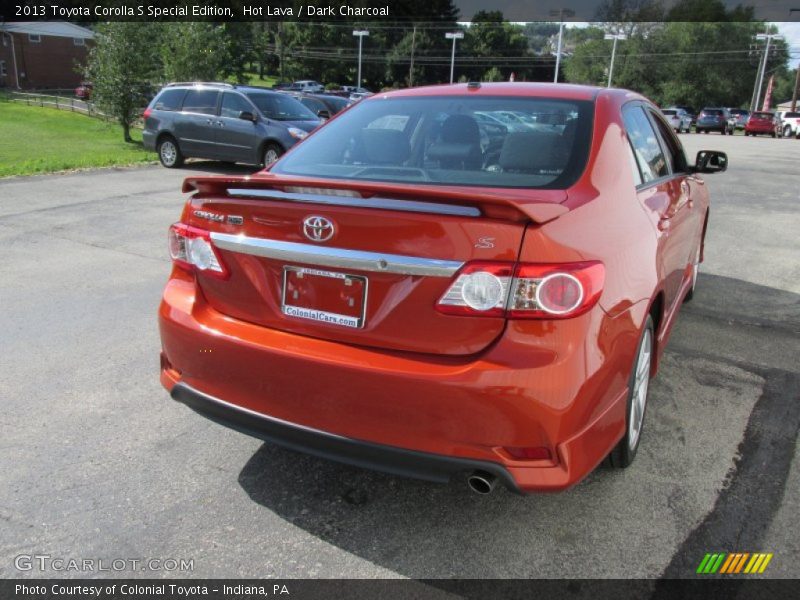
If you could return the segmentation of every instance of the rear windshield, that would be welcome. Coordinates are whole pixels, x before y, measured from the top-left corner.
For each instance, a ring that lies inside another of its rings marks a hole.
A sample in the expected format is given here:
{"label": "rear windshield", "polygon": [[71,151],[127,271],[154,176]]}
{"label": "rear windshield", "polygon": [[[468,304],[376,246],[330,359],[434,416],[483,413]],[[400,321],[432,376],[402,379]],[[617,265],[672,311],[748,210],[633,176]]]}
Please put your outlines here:
{"label": "rear windshield", "polygon": [[167,110],[174,111],[179,110],[182,104],[186,89],[168,89],[159,94],[154,103],[153,108],[157,110]]}
{"label": "rear windshield", "polygon": [[674,116],[678,113],[677,112],[676,110],[667,109],[661,111],[663,115],[668,116]]}
{"label": "rear windshield", "polygon": [[703,109],[702,114],[706,116],[719,116],[723,114],[721,110],[717,109]]}
{"label": "rear windshield", "polygon": [[752,118],[759,119],[772,119],[773,117],[773,113],[756,112],[752,114]]}
{"label": "rear windshield", "polygon": [[282,121],[319,121],[318,117],[309,109],[292,97],[281,93],[259,92],[244,92],[247,96],[256,106],[265,117],[275,120]]}
{"label": "rear windshield", "polygon": [[787,112],[786,114],[785,112],[784,118],[796,118],[800,117],[800,112]]}
{"label": "rear windshield", "polygon": [[271,170],[276,173],[305,176],[429,184],[537,188],[564,188],[574,183],[583,171],[587,160],[592,125],[593,105],[590,101],[500,97],[418,97],[365,100],[329,123],[283,158]]}
{"label": "rear windshield", "polygon": [[729,112],[733,115],[747,115],[748,111],[741,109],[733,109]]}

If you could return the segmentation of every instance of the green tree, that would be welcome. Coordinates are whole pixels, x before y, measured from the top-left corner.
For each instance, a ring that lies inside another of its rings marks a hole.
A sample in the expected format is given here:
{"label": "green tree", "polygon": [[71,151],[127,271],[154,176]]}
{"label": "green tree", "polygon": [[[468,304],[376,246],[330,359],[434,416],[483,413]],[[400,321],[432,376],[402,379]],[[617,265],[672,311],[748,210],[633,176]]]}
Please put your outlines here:
{"label": "green tree", "polygon": [[[512,70],[519,79],[524,79],[528,74],[526,57],[532,57],[529,47],[529,42],[523,27],[506,22],[503,17],[503,13],[499,11],[477,11],[466,31],[463,46],[463,54],[468,60],[476,62],[475,66],[466,67],[468,77],[473,80],[498,81],[507,79]],[[504,62],[504,57],[508,57]]]}
{"label": "green tree", "polygon": [[135,22],[112,22],[99,25],[96,29],[95,43],[90,50],[85,77],[94,83],[93,98],[100,110],[115,118],[122,127],[125,141],[131,142],[130,127],[146,103],[150,82],[158,78],[160,64],[158,59],[155,40],[159,38],[160,29],[158,25]]}
{"label": "green tree", "polygon": [[169,81],[214,81],[230,68],[232,42],[226,31],[227,25],[218,25],[208,22],[177,22],[169,24],[169,29],[163,37],[161,45],[161,55],[164,77]]}

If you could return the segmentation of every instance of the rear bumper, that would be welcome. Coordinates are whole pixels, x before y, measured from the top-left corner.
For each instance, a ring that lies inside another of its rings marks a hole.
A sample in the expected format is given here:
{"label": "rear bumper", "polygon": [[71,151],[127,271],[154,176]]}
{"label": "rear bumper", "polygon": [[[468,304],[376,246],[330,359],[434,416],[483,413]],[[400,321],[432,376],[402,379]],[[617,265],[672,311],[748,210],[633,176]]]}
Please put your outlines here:
{"label": "rear bumper", "polygon": [[[637,323],[645,317],[633,309],[611,318],[599,306],[579,317],[558,322],[510,321],[503,336],[479,356],[451,357],[394,353],[297,335],[236,320],[215,311],[205,301],[192,276],[176,269],[166,287],[158,316],[163,348],[161,382],[175,397],[202,414],[231,427],[308,453],[392,473],[443,482],[461,471],[483,470],[493,473],[510,488],[523,492],[563,490],[579,482],[604,459],[624,433],[628,375],[639,336]],[[551,460],[516,460],[503,449],[510,447],[544,447],[550,449]]]}
{"label": "rear bumper", "polygon": [[152,130],[144,129],[142,132],[142,141],[144,149],[152,151],[156,151],[156,142],[157,136],[156,132]]}
{"label": "rear bumper", "polygon": [[173,387],[171,395],[174,400],[181,402],[203,416],[227,427],[290,449],[351,465],[401,476],[441,483],[445,483],[455,476],[475,471],[484,471],[492,474],[511,491],[521,493],[515,481],[506,469],[497,463],[452,457],[419,452],[352,439],[277,419],[242,408],[198,391],[185,384],[178,384]]}

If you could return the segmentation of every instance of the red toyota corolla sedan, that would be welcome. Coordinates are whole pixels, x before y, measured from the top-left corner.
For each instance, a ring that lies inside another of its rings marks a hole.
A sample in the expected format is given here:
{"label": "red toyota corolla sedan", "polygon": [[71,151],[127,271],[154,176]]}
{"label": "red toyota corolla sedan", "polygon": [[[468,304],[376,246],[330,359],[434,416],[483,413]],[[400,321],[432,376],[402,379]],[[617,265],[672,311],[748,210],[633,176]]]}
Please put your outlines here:
{"label": "red toyota corolla sedan", "polygon": [[160,305],[161,380],[174,399],[227,426],[297,450],[367,468],[436,481],[462,475],[474,491],[488,494],[498,482],[517,492],[561,490],[578,482],[606,458],[616,468],[632,463],[641,439],[648,389],[681,304],[693,294],[708,221],[708,191],[698,174],[726,170],[726,155],[705,150],[689,165],[680,143],[656,106],[636,93],[563,84],[470,84],[412,89],[376,95],[339,114],[267,170],[250,177],[192,177],[183,188],[191,193],[180,220],[168,232],[174,266]]}

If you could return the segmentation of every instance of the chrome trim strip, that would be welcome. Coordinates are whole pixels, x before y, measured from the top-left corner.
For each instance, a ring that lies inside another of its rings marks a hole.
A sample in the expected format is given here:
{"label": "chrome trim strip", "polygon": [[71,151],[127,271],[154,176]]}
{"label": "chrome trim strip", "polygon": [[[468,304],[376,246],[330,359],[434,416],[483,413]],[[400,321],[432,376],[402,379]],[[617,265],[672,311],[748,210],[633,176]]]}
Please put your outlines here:
{"label": "chrome trim strip", "polygon": [[394,199],[377,197],[367,198],[358,198],[343,196],[284,192],[277,190],[237,188],[229,188],[227,191],[228,195],[236,197],[255,197],[303,203],[323,204],[339,206],[347,206],[413,212],[472,217],[480,217],[481,211],[476,207]]}
{"label": "chrome trim strip", "polygon": [[252,237],[214,232],[210,232],[211,240],[221,249],[291,262],[338,268],[387,273],[439,277],[452,277],[464,262],[442,260],[400,255],[361,251]]}

